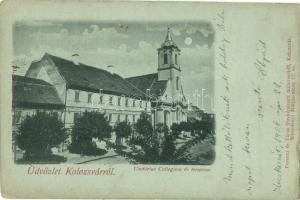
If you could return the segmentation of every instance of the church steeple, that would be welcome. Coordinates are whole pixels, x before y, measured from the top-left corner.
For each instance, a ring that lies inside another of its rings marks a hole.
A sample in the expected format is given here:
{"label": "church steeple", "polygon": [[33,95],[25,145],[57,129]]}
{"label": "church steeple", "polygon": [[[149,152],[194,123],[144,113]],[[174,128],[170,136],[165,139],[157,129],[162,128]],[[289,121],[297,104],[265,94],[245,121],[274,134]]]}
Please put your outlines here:
{"label": "church steeple", "polygon": [[165,39],[165,43],[167,41],[171,41],[172,39],[170,32],[170,28],[168,26],[167,34]]}
{"label": "church steeple", "polygon": [[166,40],[162,43],[161,48],[166,47],[173,47],[180,51],[180,50],[176,44],[173,40],[171,34],[170,28],[168,28],[167,33],[165,39]]}
{"label": "church steeple", "polygon": [[168,96],[173,98],[174,99],[178,99],[182,92],[181,89],[181,71],[180,66],[180,51],[181,51],[177,45],[174,41],[172,37],[170,27],[169,29],[168,27],[167,32],[165,39],[161,45],[161,47],[157,49],[158,53],[158,80],[167,80],[170,89],[169,93],[170,92]]}
{"label": "church steeple", "polygon": [[177,45],[173,40],[171,35],[171,31],[169,27],[164,41],[161,45],[161,46],[158,50],[158,69],[159,71],[168,69],[173,68],[180,71],[180,50]]}

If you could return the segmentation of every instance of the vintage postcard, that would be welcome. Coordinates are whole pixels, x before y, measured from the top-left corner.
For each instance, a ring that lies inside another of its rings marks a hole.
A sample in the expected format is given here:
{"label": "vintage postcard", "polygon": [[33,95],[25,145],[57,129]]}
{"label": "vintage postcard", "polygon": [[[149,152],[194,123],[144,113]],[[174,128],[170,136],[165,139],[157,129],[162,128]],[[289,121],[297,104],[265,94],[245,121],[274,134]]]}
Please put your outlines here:
{"label": "vintage postcard", "polygon": [[1,191],[4,197],[13,198],[119,198],[176,199],[221,199],[294,200],[298,198],[299,188],[299,160],[298,156],[299,114],[300,6],[291,4],[255,4],[176,2],[132,2],[30,0],[26,1],[13,0],[3,2],[0,6],[0,23],[1,159]]}

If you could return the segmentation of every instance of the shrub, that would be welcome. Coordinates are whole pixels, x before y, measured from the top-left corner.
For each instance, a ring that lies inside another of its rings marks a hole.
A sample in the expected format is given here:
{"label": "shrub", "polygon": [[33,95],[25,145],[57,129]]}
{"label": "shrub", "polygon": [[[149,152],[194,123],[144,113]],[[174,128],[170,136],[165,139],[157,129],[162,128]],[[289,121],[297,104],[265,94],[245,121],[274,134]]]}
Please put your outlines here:
{"label": "shrub", "polygon": [[22,122],[19,129],[19,133],[16,138],[17,145],[20,149],[25,150],[25,158],[29,159],[32,158],[41,158],[47,157],[52,154],[51,149],[52,148],[60,144],[65,141],[67,137],[66,130],[63,123],[58,119],[58,115],[54,113],[53,114],[49,114],[45,112],[40,112],[32,116],[27,116]]}
{"label": "shrub", "polygon": [[97,147],[95,143],[91,142],[93,138],[97,138],[99,141],[110,138],[111,136],[112,127],[109,125],[109,121],[108,120],[103,113],[100,113],[95,111],[87,112],[88,111],[84,112],[76,119],[72,128],[72,141],[69,150],[74,153],[89,154],[98,153]]}
{"label": "shrub", "polygon": [[179,129],[182,131],[188,132],[191,131],[191,124],[187,122],[184,122],[184,121],[179,124]]}
{"label": "shrub", "polygon": [[200,120],[202,121],[197,120],[193,122],[192,123],[192,131],[194,132],[202,139],[206,138],[208,135],[213,134],[214,130],[214,121],[212,120]]}

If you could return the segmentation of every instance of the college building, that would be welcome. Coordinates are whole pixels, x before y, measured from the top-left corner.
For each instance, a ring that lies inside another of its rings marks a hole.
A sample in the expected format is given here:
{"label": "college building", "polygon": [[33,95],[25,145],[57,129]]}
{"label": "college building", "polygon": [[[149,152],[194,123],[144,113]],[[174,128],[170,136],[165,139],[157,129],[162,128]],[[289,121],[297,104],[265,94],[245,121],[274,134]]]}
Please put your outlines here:
{"label": "college building", "polygon": [[77,54],[73,55],[73,59],[69,60],[46,53],[43,56],[39,61],[33,61],[30,66],[25,76],[13,76],[13,89],[14,99],[13,106],[15,117],[14,117],[16,125],[26,116],[42,110],[50,112],[57,112],[64,123],[66,128],[71,128],[75,120],[83,111],[97,111],[105,113],[109,120],[111,125],[121,121],[127,120],[131,123],[135,123],[142,112],[146,112],[151,116],[153,125],[160,123],[170,126],[173,123],[179,123],[187,120],[187,104],[184,95],[181,82],[181,66],[180,57],[181,51],[172,38],[169,29],[166,37],[160,48],[157,50],[158,60],[157,72],[134,77],[124,78],[115,73],[81,63],[79,61]]}

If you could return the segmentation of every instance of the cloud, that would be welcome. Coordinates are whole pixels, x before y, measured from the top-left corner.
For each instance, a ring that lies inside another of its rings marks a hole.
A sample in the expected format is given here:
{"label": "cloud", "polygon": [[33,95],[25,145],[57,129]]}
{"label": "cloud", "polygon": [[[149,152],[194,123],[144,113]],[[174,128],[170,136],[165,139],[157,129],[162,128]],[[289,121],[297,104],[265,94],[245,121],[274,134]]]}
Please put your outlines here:
{"label": "cloud", "polygon": [[190,35],[194,34],[195,32],[196,34],[197,28],[193,26],[189,26],[186,30],[186,33]]}
{"label": "cloud", "polygon": [[149,31],[158,31],[163,32],[161,31],[166,31],[166,27],[170,27],[171,29],[172,34],[176,35],[174,36],[179,36],[185,33],[189,35],[192,35],[197,33],[197,32],[201,33],[204,37],[208,37],[209,35],[214,33],[214,31],[211,24],[207,22],[200,22],[196,24],[188,24],[190,23],[182,24],[173,24],[167,25],[169,24],[164,25],[150,26],[146,26],[146,30]]}
{"label": "cloud", "polygon": [[214,31],[212,29],[202,28],[201,27],[200,32],[201,32],[203,36],[208,37],[209,35],[214,33]]}
{"label": "cloud", "polygon": [[20,67],[17,71],[19,75],[24,75],[32,62],[33,61],[35,61],[40,60],[45,53],[50,53],[50,54],[59,56],[67,59],[71,59],[72,56],[71,56],[70,52],[67,51],[62,48],[57,48],[53,49],[53,48],[47,45],[38,45],[40,46],[33,47],[28,50],[28,55],[22,54],[14,56],[14,58],[12,62],[12,64],[17,66]]}
{"label": "cloud", "polygon": [[206,89],[206,93],[213,98],[214,92],[214,45],[210,48],[206,45],[195,45],[194,47],[182,48],[181,59],[182,67],[181,65],[182,73],[182,78],[183,88],[187,99],[194,104],[197,104],[197,100],[194,93],[201,92],[202,88]]}
{"label": "cloud", "polygon": [[123,38],[121,39],[128,38],[128,34],[127,36],[126,34],[117,32],[118,31],[114,28],[104,28],[100,29],[98,25],[92,25],[88,27],[90,28],[84,30],[83,32],[83,36],[95,38],[106,40],[113,39],[118,39]]}
{"label": "cloud", "polygon": [[157,32],[157,31],[161,32],[165,32],[167,31],[167,27],[169,27],[172,33],[173,34],[177,36],[180,36],[181,35],[181,31],[185,30],[187,26],[187,24],[164,24],[164,25],[148,26],[150,25],[146,26],[146,31],[150,31]]}
{"label": "cloud", "polygon": [[186,33],[190,35],[195,34],[198,30],[204,37],[208,37],[209,35],[214,33],[214,32],[213,28],[209,25],[210,26],[195,26],[189,25],[187,29],[186,28]]}
{"label": "cloud", "polygon": [[89,63],[104,68],[109,65],[114,65],[115,72],[125,77],[138,75],[147,73],[151,73],[157,70],[157,52],[158,44],[153,45],[144,41],[138,41],[138,49],[128,49],[126,44],[121,44],[116,48],[103,48],[99,47],[96,52],[87,52],[83,59],[89,60]]}
{"label": "cloud", "polygon": [[15,24],[18,26],[35,26],[33,27],[38,26],[38,27],[41,26],[62,26],[62,24],[53,22],[54,21],[40,20],[33,20],[29,21],[19,21]]}
{"label": "cloud", "polygon": [[128,38],[129,36],[123,33],[117,32],[115,28],[104,28],[100,29],[98,25],[91,25],[78,34],[71,34],[65,27],[57,31],[50,32],[44,33],[46,32],[34,32],[29,35],[30,39],[36,43],[35,45],[37,46],[40,44],[45,44],[49,46],[54,49],[61,48],[65,49],[71,53],[76,53],[83,50],[87,51],[91,51],[96,50],[100,47],[105,46],[110,46],[115,43],[121,43],[123,40]]}
{"label": "cloud", "polygon": [[175,28],[171,29],[172,33],[177,36],[180,36],[181,35],[181,31]]}

